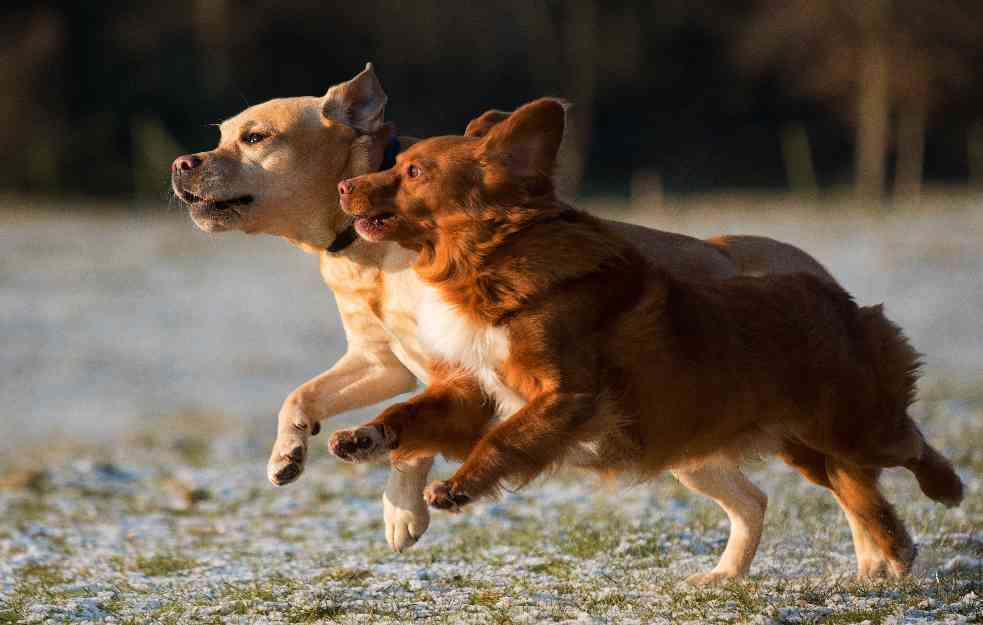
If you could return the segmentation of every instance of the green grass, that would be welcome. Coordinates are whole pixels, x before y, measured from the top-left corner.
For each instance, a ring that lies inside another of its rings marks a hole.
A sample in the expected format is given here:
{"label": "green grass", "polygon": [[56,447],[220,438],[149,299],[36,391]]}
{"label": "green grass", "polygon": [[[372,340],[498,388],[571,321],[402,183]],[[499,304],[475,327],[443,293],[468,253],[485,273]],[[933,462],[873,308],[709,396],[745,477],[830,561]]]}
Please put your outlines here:
{"label": "green grass", "polygon": [[497,590],[481,590],[471,594],[468,601],[470,605],[492,608],[500,601],[503,596],[501,592]]}
{"label": "green grass", "polygon": [[172,554],[158,554],[148,557],[138,556],[134,564],[134,568],[145,575],[153,577],[158,576],[170,576],[193,568],[198,564],[195,560]]}
{"label": "green grass", "polygon": [[4,515],[7,520],[22,522],[32,522],[39,521],[54,511],[47,499],[45,495],[33,494],[29,494],[15,500],[8,505]]}
{"label": "green grass", "polygon": [[44,588],[50,588],[65,583],[65,579],[62,568],[56,565],[50,564],[31,563],[19,568],[18,573],[21,578],[22,582],[29,582],[33,585],[39,585]]}
{"label": "green grass", "polygon": [[286,613],[285,618],[288,623],[315,623],[323,621],[326,619],[333,620],[337,617],[344,614],[344,610],[339,606],[329,603],[320,601],[312,605],[298,606],[291,607]]}
{"label": "green grass", "polygon": [[612,551],[621,541],[617,531],[611,531],[611,528],[599,528],[588,522],[579,523],[568,529],[560,543],[562,551],[576,558],[583,559],[591,559],[602,553]]}
{"label": "green grass", "polygon": [[544,562],[529,565],[525,568],[532,573],[540,573],[552,576],[558,578],[563,578],[569,576],[570,564],[565,561],[553,559],[549,559]]}
{"label": "green grass", "polygon": [[[3,493],[9,510],[29,513],[0,528],[0,558],[25,554],[20,542],[26,534],[51,557],[17,570],[17,585],[0,600],[0,625],[21,622],[41,606],[70,605],[73,600],[113,589],[112,599],[100,598],[100,606],[120,623],[249,623],[264,617],[288,623],[455,623],[469,619],[476,624],[526,622],[546,623],[588,617],[613,624],[626,619],[746,623],[790,605],[802,609],[803,623],[880,623],[930,600],[977,623],[983,616],[960,603],[967,592],[983,593],[983,573],[935,574],[956,553],[979,557],[983,550],[975,536],[983,506],[977,485],[959,511],[947,511],[918,497],[916,484],[904,471],[885,472],[884,487],[922,546],[925,568],[910,579],[855,583],[849,531],[831,495],[779,465],[751,467],[752,477],[772,496],[763,541],[749,579],[710,588],[692,589],[681,581],[690,574],[713,566],[727,538],[724,513],[693,495],[678,496],[678,487],[670,478],[614,494],[586,489],[542,505],[538,496],[511,500],[490,515],[478,508],[458,516],[434,514],[428,536],[408,552],[393,555],[383,541],[377,494],[385,476],[375,469],[346,473],[323,460],[305,475],[306,484],[279,490],[263,484],[262,458],[218,471],[211,464],[201,473],[164,446],[146,454],[148,464],[137,488],[106,495],[106,488],[89,493],[72,485],[33,495],[28,487]],[[89,529],[114,521],[162,523],[168,530],[161,538],[113,538],[108,550],[92,555],[82,545]],[[943,417],[931,427],[956,449],[960,471],[971,470],[972,447],[983,446],[983,430],[962,414],[960,427]],[[168,508],[169,484],[178,479],[187,484],[207,484],[213,499],[173,515]],[[584,478],[571,473],[557,476],[562,489],[578,489]],[[136,618],[131,610],[152,595],[161,603]],[[134,467],[132,458],[108,456],[105,461]],[[200,610],[218,606],[221,613],[204,616]],[[64,618],[52,606],[46,616]],[[547,499],[550,486],[536,486]]]}
{"label": "green grass", "polygon": [[871,608],[869,609],[851,609],[833,613],[819,622],[825,625],[834,625],[854,623],[861,623],[868,620],[873,625],[880,625],[889,616],[897,611],[889,608]]}
{"label": "green grass", "polygon": [[369,570],[340,567],[316,577],[314,582],[334,581],[343,582],[350,585],[360,585],[373,575]]}

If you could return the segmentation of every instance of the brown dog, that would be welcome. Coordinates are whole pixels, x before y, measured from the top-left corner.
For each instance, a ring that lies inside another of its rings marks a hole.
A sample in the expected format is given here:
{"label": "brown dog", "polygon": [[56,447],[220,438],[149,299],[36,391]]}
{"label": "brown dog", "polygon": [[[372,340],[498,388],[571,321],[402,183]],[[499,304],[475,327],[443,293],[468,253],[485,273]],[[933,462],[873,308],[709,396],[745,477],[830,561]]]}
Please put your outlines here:
{"label": "brown dog", "polygon": [[[916,554],[906,530],[876,484],[881,467],[903,466],[913,471],[927,496],[951,506],[962,500],[962,484],[946,459],[928,444],[906,411],[914,397],[919,359],[900,330],[883,316],[880,307],[858,308],[840,287],[804,274],[701,283],[682,279],[655,265],[601,221],[556,200],[550,176],[564,129],[564,107],[553,99],[529,103],[486,131],[484,137],[441,137],[420,142],[399,156],[395,168],[340,183],[341,208],[355,217],[356,231],[368,241],[393,241],[419,254],[413,269],[428,286],[419,317],[419,341],[432,360],[429,388],[409,401],[390,407],[368,425],[334,435],[331,448],[343,458],[360,459],[384,449],[404,458],[441,453],[466,459],[449,481],[431,483],[425,496],[432,507],[455,510],[510,483],[522,485],[564,461],[608,473],[630,472],[648,477],[666,469],[729,466],[763,454],[796,453],[822,459],[822,473],[813,478],[835,490],[842,505],[854,514],[886,557],[890,574],[906,574]],[[498,419],[489,419],[486,398],[493,400]]]}

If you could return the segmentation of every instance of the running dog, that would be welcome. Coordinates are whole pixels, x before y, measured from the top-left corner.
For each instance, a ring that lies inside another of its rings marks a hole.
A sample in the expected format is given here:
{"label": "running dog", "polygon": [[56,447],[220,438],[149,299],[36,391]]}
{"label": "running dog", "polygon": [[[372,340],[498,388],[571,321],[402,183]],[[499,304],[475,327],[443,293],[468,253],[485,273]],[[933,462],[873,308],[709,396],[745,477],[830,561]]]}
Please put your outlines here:
{"label": "running dog", "polygon": [[[719,468],[739,466],[750,458],[776,454],[816,458],[814,480],[832,489],[883,555],[884,574],[907,574],[917,553],[906,529],[877,486],[881,468],[902,466],[913,472],[926,496],[952,507],[962,501],[963,485],[946,458],[930,446],[906,411],[914,398],[919,358],[901,331],[876,307],[858,307],[842,288],[808,273],[699,282],[673,273],[643,255],[608,224],[556,199],[551,176],[564,130],[564,105],[546,98],[524,106],[476,137],[440,137],[418,142],[400,155],[394,168],[340,182],[341,209],[353,216],[357,233],[369,242],[395,242],[416,255],[413,269],[424,285],[418,318],[419,345],[429,358],[429,387],[411,400],[394,405],[363,427],[335,433],[330,448],[345,460],[358,461],[390,453],[398,460],[444,454],[464,462],[449,480],[431,483],[424,496],[433,508],[456,510],[509,484],[519,487],[563,462],[609,474],[630,473],[646,478],[670,470],[718,475],[724,490],[736,487]],[[694,581],[710,581],[746,574],[758,542],[737,510],[736,523],[720,565]]]}

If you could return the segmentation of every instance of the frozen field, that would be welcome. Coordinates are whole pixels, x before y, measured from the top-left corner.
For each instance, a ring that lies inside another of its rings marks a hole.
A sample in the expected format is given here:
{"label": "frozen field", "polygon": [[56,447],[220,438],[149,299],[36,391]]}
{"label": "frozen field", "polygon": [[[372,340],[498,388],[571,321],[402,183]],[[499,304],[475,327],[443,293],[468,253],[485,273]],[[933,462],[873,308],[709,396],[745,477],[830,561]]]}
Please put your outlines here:
{"label": "frozen field", "polygon": [[[947,511],[923,498],[906,472],[888,472],[885,482],[922,551],[913,577],[903,581],[861,585],[851,581],[855,565],[846,524],[832,498],[777,464],[754,467],[752,477],[771,496],[765,535],[749,581],[700,591],[680,584],[684,576],[712,566],[726,541],[727,521],[714,505],[693,497],[668,477],[646,486],[602,490],[593,479],[569,473],[459,515],[434,514],[429,533],[406,554],[390,554],[383,537],[380,495],[386,472],[380,468],[354,468],[329,459],[321,437],[314,439],[311,465],[296,485],[275,490],[264,477],[279,402],[296,385],[330,365],[345,348],[332,298],[317,274],[315,259],[275,239],[202,235],[179,210],[73,215],[67,207],[0,207],[0,622],[221,623],[656,623],[697,622],[858,623],[983,622],[983,198],[938,199],[920,209],[891,211],[877,216],[836,206],[796,207],[792,203],[708,202],[713,208],[621,214],[624,218],[695,235],[753,231],[796,243],[818,257],[862,303],[883,302],[927,358],[917,415],[933,442],[954,459],[970,490],[962,508]],[[326,428],[356,420],[349,415]]]}

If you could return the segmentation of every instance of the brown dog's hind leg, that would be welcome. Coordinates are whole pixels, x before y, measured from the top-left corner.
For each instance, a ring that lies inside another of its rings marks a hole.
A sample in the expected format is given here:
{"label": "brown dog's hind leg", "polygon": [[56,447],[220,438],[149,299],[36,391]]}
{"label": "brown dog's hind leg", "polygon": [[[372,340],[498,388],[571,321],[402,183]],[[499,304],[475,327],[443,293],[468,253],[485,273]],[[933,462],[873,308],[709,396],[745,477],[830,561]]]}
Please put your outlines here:
{"label": "brown dog's hind leg", "polygon": [[691,575],[686,581],[691,584],[700,585],[722,582],[747,575],[761,537],[764,517],[767,505],[767,496],[747,479],[737,464],[722,464],[707,464],[694,469],[680,469],[672,471],[676,478],[685,486],[714,500],[726,513],[730,521],[730,534],[724,551],[718,564],[710,571]]}
{"label": "brown dog's hind leg", "polygon": [[897,577],[907,574],[917,554],[916,549],[907,531],[890,503],[884,498],[877,485],[880,469],[860,467],[836,458],[826,456],[827,475],[838,500],[845,510],[857,518],[850,523],[858,522],[866,531],[886,561],[883,568],[880,560],[858,562],[861,577],[875,576],[884,573]]}
{"label": "brown dog's hind leg", "polygon": [[865,527],[862,519],[844,503],[843,499],[837,494],[827,472],[827,455],[799,444],[786,441],[779,455],[784,462],[801,473],[809,481],[830,490],[841,507],[850,528],[858,567],[858,578],[878,577],[887,573],[890,567],[888,559],[875,542]]}

